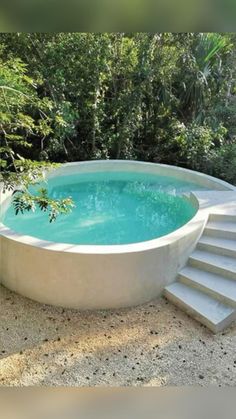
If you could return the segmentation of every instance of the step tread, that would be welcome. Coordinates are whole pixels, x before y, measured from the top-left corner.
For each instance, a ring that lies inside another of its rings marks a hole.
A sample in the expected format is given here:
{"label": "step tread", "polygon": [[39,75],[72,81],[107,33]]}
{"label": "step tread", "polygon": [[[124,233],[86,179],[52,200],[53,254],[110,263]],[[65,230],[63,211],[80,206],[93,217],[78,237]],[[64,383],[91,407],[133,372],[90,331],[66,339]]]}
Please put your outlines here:
{"label": "step tread", "polygon": [[211,245],[220,248],[229,250],[236,251],[236,240],[230,239],[220,238],[212,236],[207,236],[203,235],[199,240],[198,243],[202,244]]}
{"label": "step tread", "polygon": [[175,282],[165,288],[167,295],[170,294],[175,297],[191,310],[192,310],[196,313],[201,317],[208,320],[211,324],[216,326],[234,314],[235,310],[230,306],[220,302],[216,299],[204,293],[186,285],[179,282]]}
{"label": "step tread", "polygon": [[216,230],[228,232],[232,232],[236,233],[236,221],[235,223],[231,221],[209,221],[206,226],[206,229],[212,230]]}
{"label": "step tread", "polygon": [[216,274],[208,272],[195,268],[187,266],[180,271],[179,275],[188,279],[189,279],[195,283],[201,285],[226,298],[236,303],[236,281],[228,279]]}
{"label": "step tread", "polygon": [[216,254],[203,250],[199,250],[197,249],[190,255],[189,260],[195,260],[209,264],[221,269],[227,270],[231,272],[236,273],[236,258],[231,257],[229,256],[225,256]]}

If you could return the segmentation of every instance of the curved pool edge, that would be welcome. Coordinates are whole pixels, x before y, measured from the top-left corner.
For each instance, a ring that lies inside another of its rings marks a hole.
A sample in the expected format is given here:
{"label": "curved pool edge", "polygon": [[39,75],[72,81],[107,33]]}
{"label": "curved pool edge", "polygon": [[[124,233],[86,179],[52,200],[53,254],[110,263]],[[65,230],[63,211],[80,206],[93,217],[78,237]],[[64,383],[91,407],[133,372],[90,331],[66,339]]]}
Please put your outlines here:
{"label": "curved pool edge", "polygon": [[79,254],[77,253],[88,254],[116,254],[137,252],[154,249],[166,245],[170,244],[181,235],[184,235],[191,231],[195,223],[200,220],[199,213],[199,206],[198,201],[193,193],[191,198],[186,199],[191,200],[193,205],[197,207],[197,212],[187,223],[170,233],[154,239],[129,244],[111,245],[85,245],[65,243],[60,243],[39,239],[35,237],[18,233],[6,226],[0,222],[0,237],[3,236],[20,243],[50,251],[58,251]]}
{"label": "curved pool edge", "polygon": [[[221,195],[228,196],[236,190],[231,184],[232,190],[216,191],[192,192],[189,198],[199,206],[197,213],[188,223],[166,236],[144,242],[131,244],[102,246],[75,245],[47,242],[28,236],[23,236],[14,232],[2,224],[0,228],[1,263],[1,274],[0,281],[3,285],[20,294],[37,301],[58,306],[83,309],[111,309],[137,305],[148,301],[161,294],[164,287],[175,280],[176,274],[185,264],[190,254],[194,248],[202,232],[209,215],[215,207],[224,201]],[[89,162],[90,167],[95,162]],[[79,164],[85,166],[85,162]],[[74,169],[76,163],[72,163]]]}
{"label": "curved pool edge", "polygon": [[161,174],[164,176],[176,176],[180,179],[186,180],[186,176],[188,176],[188,181],[197,183],[203,186],[208,186],[210,190],[227,190],[236,191],[236,186],[233,185],[227,182],[204,173],[192,170],[178,166],[156,163],[131,160],[114,160],[96,160],[76,162],[70,162],[63,164],[53,171],[49,171],[49,177],[54,177],[55,175],[66,174],[72,174],[77,171],[79,164],[81,173],[86,172],[88,167],[90,172],[97,171],[103,171],[104,169],[103,164],[112,171],[116,171],[120,169],[128,171],[141,171],[142,173]]}

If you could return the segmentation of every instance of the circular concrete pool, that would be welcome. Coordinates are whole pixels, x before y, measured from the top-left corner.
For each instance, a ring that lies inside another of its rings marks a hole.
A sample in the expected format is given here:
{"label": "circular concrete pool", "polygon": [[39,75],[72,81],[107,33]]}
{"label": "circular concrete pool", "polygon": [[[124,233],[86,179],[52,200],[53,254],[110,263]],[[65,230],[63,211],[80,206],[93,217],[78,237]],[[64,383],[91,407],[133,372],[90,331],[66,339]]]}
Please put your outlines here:
{"label": "circular concrete pool", "polygon": [[57,176],[50,178],[44,183],[33,188],[32,192],[36,194],[39,187],[46,187],[50,196],[55,199],[61,199],[70,196],[75,206],[69,214],[59,216],[56,222],[49,223],[48,214],[37,209],[33,212],[20,213],[16,217],[13,205],[8,208],[3,218],[3,223],[17,233],[36,237],[48,241],[72,244],[91,245],[111,245],[137,243],[160,237],[170,233],[185,224],[195,215],[197,208],[189,200],[182,196],[183,192],[199,186],[185,181],[180,181],[170,176],[164,176],[124,171],[109,172],[76,173],[72,175]]}
{"label": "circular concrete pool", "polygon": [[47,185],[50,196],[57,198],[71,196],[76,205],[71,214],[59,217],[55,223],[49,224],[47,215],[39,211],[18,216],[14,214],[9,194],[2,194],[1,205],[0,243],[1,281],[7,287],[25,296],[41,302],[60,306],[83,309],[96,309],[115,308],[139,304],[149,300],[160,294],[166,285],[174,280],[179,269],[183,266],[201,234],[208,216],[211,203],[205,204],[198,199],[196,191],[207,194],[207,191],[229,191],[234,189],[231,185],[200,173],[166,165],[129,161],[92,161],[77,163],[68,163],[49,173],[47,177]]}

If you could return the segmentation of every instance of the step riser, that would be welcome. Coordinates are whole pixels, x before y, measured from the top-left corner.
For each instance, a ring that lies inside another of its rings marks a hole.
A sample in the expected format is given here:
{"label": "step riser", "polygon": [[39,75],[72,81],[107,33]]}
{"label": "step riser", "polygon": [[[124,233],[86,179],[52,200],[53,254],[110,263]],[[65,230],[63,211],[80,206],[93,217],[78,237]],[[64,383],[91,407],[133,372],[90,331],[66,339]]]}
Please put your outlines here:
{"label": "step riser", "polygon": [[215,254],[227,256],[234,257],[236,258],[236,250],[234,250],[228,249],[211,244],[200,243],[200,241],[197,245],[197,249],[202,250],[203,250],[215,253]]}
{"label": "step riser", "polygon": [[230,324],[232,320],[229,317],[220,323],[216,325],[211,322],[206,318],[202,316],[197,312],[191,308],[181,300],[167,290],[165,290],[164,293],[165,297],[181,309],[182,309],[190,315],[196,320],[203,324],[207,327],[214,333],[220,332],[222,330]]}
{"label": "step riser", "polygon": [[235,291],[236,283],[236,214],[233,209],[230,214],[211,214],[204,230],[204,234],[198,243],[195,250],[188,260],[187,265],[178,275],[176,282],[165,289],[164,294],[167,299],[176,305],[215,333],[220,332],[236,320],[236,295]]}
{"label": "step riser", "polygon": [[220,267],[210,264],[206,262],[200,261],[196,259],[194,259],[190,257],[188,261],[188,265],[202,270],[204,271],[205,270],[208,272],[217,274],[230,279],[236,280],[236,273]]}
{"label": "step riser", "polygon": [[235,222],[236,224],[236,213],[235,215],[219,214],[210,214],[209,219],[209,221],[216,222]]}
{"label": "step riser", "polygon": [[208,228],[207,229],[207,225],[204,230],[204,235],[206,235],[212,237],[222,238],[227,239],[236,240],[236,232],[232,231],[227,231]]}
{"label": "step riser", "polygon": [[178,281],[184,284],[194,288],[216,299],[222,303],[224,303],[228,304],[232,307],[236,308],[236,301],[231,299],[227,296],[223,295],[218,292],[207,287],[202,284],[195,281],[188,277],[182,276],[184,275],[179,274],[178,277]]}

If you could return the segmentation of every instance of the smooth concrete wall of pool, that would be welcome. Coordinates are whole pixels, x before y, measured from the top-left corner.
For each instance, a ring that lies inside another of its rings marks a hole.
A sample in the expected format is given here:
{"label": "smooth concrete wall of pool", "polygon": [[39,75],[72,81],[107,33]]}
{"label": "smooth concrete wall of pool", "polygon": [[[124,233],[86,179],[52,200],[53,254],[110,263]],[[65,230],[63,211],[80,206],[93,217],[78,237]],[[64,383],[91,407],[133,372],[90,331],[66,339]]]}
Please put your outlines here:
{"label": "smooth concrete wall of pool", "polygon": [[[185,264],[201,234],[209,216],[210,206],[199,202],[193,191],[189,191],[183,199],[189,202],[195,209],[195,214],[187,223],[166,235],[141,242],[118,244],[82,244],[55,242],[17,232],[5,225],[4,220],[0,225],[0,282],[8,288],[22,295],[42,303],[80,309],[103,309],[124,307],[136,305],[149,301],[162,293],[164,287],[175,280],[177,273]],[[102,172],[116,172],[145,173],[161,176],[170,176],[177,179],[194,183],[196,190],[203,188],[210,191],[225,191],[236,190],[233,186],[204,174],[166,165],[129,161],[91,161],[87,162],[66,163],[47,175],[49,179],[57,178],[75,174],[86,174]],[[10,204],[9,198],[10,194],[1,192],[1,211],[3,216]]]}

